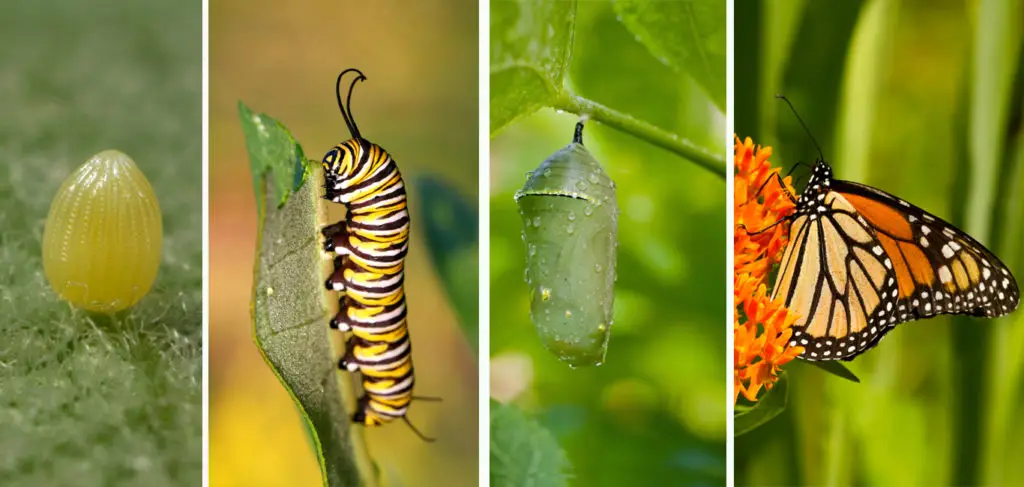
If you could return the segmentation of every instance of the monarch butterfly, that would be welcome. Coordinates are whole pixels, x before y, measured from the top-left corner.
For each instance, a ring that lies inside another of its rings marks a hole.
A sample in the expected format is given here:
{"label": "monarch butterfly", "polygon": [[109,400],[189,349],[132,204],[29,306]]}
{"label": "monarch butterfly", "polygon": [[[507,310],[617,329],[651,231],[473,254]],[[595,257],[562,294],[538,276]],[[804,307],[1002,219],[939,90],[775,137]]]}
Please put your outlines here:
{"label": "monarch butterfly", "polygon": [[[339,360],[338,367],[353,372],[361,372],[364,392],[351,421],[368,426],[379,426],[401,417],[422,440],[433,441],[420,433],[407,418],[408,407],[413,399],[414,377],[404,289],[404,260],[407,253],[410,221],[406,203],[406,191],[397,164],[383,148],[362,138],[351,114],[351,95],[356,83],[367,78],[358,69],[349,68],[339,74],[336,86],[338,104],[352,137],[328,151],[322,161],[325,177],[325,199],[346,205],[347,220],[324,228],[324,251],[335,255],[335,270],[325,283],[328,289],[342,293],[338,314],[330,320],[330,328],[352,333],[346,343],[346,354]],[[342,103],[340,90],[342,78],[351,71],[359,74],[350,86],[346,104]]]}
{"label": "monarch butterfly", "polygon": [[[786,307],[798,315],[790,345],[806,347],[801,357],[808,360],[851,360],[876,345],[882,337],[899,324],[942,314],[998,317],[1016,310],[1020,296],[1015,279],[1003,263],[979,242],[947,222],[895,196],[863,184],[835,179],[819,148],[819,154],[806,187],[795,201],[795,211],[777,224],[788,221],[790,240],[783,254],[771,299],[782,298]],[[781,184],[778,172],[773,177]]]}

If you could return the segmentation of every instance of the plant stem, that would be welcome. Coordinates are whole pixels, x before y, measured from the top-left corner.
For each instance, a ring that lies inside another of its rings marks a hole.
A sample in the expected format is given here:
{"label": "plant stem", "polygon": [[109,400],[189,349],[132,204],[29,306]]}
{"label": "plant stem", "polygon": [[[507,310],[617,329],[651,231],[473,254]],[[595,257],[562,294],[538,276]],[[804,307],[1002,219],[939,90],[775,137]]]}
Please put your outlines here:
{"label": "plant stem", "polygon": [[661,129],[651,124],[588,99],[564,91],[553,103],[554,108],[579,115],[585,114],[593,119],[674,153],[693,162],[723,179],[726,177],[726,163],[722,154],[715,154],[687,139]]}

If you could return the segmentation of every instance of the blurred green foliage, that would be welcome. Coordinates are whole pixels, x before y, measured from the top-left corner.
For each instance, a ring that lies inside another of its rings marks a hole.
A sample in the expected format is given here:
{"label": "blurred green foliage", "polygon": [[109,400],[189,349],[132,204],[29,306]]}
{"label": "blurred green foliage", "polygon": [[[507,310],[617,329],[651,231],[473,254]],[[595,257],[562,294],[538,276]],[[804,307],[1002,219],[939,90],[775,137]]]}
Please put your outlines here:
{"label": "blurred green foliage", "polygon": [[479,301],[479,257],[478,244],[479,224],[477,205],[460,194],[454,186],[436,177],[422,176],[414,181],[420,197],[426,241],[432,260],[443,283],[446,293],[459,317],[459,321],[467,343],[475,351],[478,347]]}
{"label": "blurred green foliage", "polygon": [[[123,2],[108,0],[89,2],[47,0],[35,2],[5,2],[0,12],[0,108],[0,310],[4,317],[0,359],[0,484],[7,486],[70,485],[196,485],[202,481],[202,300],[202,13],[200,1]],[[162,210],[164,237],[161,266],[153,289],[134,308],[114,318],[75,311],[52,292],[42,273],[41,240],[48,208],[62,181],[93,154],[113,147],[131,156],[152,185]]]}
{"label": "blurred green foliage", "polygon": [[[577,118],[549,107],[570,108],[574,105],[524,99],[522,113],[491,141],[491,396],[522,410],[551,432],[570,462],[570,485],[603,486],[663,484],[670,478],[671,485],[717,485],[725,481],[726,375],[724,320],[725,216],[723,174],[716,173],[638,135],[626,124],[605,123],[601,114],[593,115],[586,129],[586,145],[616,183],[621,212],[619,223],[618,276],[615,292],[615,319],[605,365],[570,370],[542,347],[529,317],[529,287],[523,282],[527,250],[520,238],[521,223],[512,194],[523,185],[524,175],[569,142]],[[572,16],[571,50],[565,54],[565,78],[555,86],[656,128],[713,155],[724,154],[724,115],[699,82],[657,56],[659,49],[648,40],[672,38],[669,33],[652,30],[649,35],[636,35],[611,2],[579,2]],[[491,61],[492,132],[515,117],[496,120],[496,104],[514,98],[496,78],[507,75],[505,58],[495,58],[495,52],[525,52],[504,45],[517,42],[540,46],[553,36],[530,38],[532,32],[547,32],[535,24],[561,26],[566,12],[558,12],[558,21],[529,15],[539,12],[536,2],[492,2]],[[643,8],[675,8],[671,2],[652,2]],[[696,2],[720,10],[724,20],[724,2]]]}
{"label": "blurred green foliage", "polygon": [[[840,179],[858,181],[892,192],[961,227],[994,250],[1018,277],[1024,275],[1024,234],[1021,227],[1021,160],[1012,149],[1021,145],[1021,45],[1023,9],[1021,0],[940,1],[882,0],[834,2],[740,0],[736,4],[736,134],[773,147],[773,164],[788,170],[795,162],[813,162],[818,151],[787,107],[772,96],[781,92],[791,99]],[[1024,485],[1014,452],[1024,447],[1024,422],[1016,413],[1024,387],[1024,319],[1020,312],[999,320],[942,317],[906,324],[888,335],[879,346],[847,365],[862,383],[837,378],[799,361],[788,366],[789,402],[785,412],[762,427],[736,439],[736,485]]]}

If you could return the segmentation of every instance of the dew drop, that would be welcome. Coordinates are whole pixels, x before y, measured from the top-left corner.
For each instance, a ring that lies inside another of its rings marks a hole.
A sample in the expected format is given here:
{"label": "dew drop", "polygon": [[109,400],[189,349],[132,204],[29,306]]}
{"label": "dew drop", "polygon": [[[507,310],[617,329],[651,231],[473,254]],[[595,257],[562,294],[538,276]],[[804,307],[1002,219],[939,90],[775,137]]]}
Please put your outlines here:
{"label": "dew drop", "polygon": [[565,317],[567,318],[571,318],[572,316],[572,312],[570,310],[566,310],[565,313]]}
{"label": "dew drop", "polygon": [[574,224],[570,222],[566,229],[568,234],[572,234],[575,232],[575,228]]}
{"label": "dew drop", "polygon": [[532,222],[534,226],[539,228],[541,225],[541,220],[539,216],[534,216],[532,220]]}
{"label": "dew drop", "polygon": [[568,217],[569,221],[574,221],[576,218],[575,212],[571,210],[569,211]]}
{"label": "dew drop", "polygon": [[551,175],[551,170],[550,168],[546,168],[545,170],[544,168],[543,175],[546,177],[550,177]]}
{"label": "dew drop", "polygon": [[603,266],[599,263],[594,264],[595,272],[599,273],[603,270]]}
{"label": "dew drop", "polygon": [[550,300],[551,296],[551,289],[546,287],[541,287],[541,297],[543,301],[547,301]]}
{"label": "dew drop", "polygon": [[583,191],[587,190],[588,186],[586,182],[582,181],[576,181],[575,186],[578,190]]}
{"label": "dew drop", "polygon": [[536,254],[536,245],[532,244],[528,244],[528,254],[531,258],[532,257]]}
{"label": "dew drop", "polygon": [[586,216],[590,216],[593,212],[592,206],[588,205],[584,208],[584,213]]}
{"label": "dew drop", "polygon": [[588,180],[593,184],[597,184],[599,181],[599,179],[596,173],[592,173],[588,176]]}

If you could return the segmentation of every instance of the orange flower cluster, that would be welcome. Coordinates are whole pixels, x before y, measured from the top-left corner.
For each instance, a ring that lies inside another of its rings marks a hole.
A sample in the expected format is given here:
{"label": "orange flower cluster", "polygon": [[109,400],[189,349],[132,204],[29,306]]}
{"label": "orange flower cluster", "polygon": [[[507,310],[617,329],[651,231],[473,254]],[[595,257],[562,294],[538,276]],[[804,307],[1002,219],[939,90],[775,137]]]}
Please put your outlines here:
{"label": "orange flower cluster", "polygon": [[788,225],[780,224],[763,231],[792,213],[795,206],[790,197],[794,193],[789,176],[783,180],[784,186],[780,185],[776,176],[781,169],[772,168],[768,160],[772,152],[770,147],[755,146],[749,137],[742,141],[735,136],[734,154],[735,173],[734,200],[734,300],[736,308],[734,327],[734,402],[742,395],[748,400],[754,402],[762,388],[769,390],[777,379],[780,367],[802,353],[803,347],[788,347],[792,332],[791,327],[797,317],[778,302],[771,302],[765,281],[771,268],[780,261],[788,239]]}

